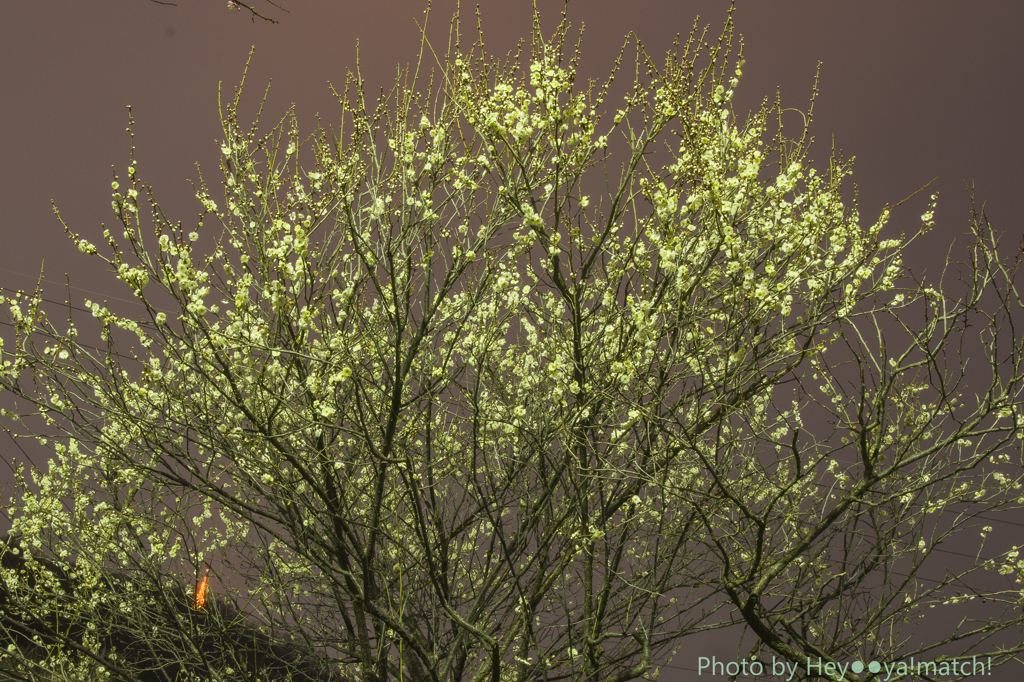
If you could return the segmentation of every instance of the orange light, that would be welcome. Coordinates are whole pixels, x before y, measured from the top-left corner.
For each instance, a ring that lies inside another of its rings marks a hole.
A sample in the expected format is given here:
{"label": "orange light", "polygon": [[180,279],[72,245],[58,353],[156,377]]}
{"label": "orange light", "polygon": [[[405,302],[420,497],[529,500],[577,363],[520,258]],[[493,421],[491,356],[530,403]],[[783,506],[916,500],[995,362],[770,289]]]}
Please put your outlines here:
{"label": "orange light", "polygon": [[208,588],[208,576],[205,574],[198,584],[196,589],[195,604],[194,609],[201,609],[205,605],[207,588]]}

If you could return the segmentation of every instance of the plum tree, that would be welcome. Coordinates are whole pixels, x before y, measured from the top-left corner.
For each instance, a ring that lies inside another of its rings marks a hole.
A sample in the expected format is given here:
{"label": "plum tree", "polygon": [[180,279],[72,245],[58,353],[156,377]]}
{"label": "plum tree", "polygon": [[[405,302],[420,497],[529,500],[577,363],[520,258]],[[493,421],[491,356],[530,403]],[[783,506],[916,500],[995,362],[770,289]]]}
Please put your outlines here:
{"label": "plum tree", "polygon": [[[83,254],[104,260],[145,309],[133,316],[87,300],[104,347],[91,348],[76,325],[56,327],[38,291],[5,296],[15,338],[4,347],[0,385],[19,406],[1,414],[10,428],[54,451],[47,469],[24,474],[11,517],[23,554],[76,574],[76,584],[41,595],[5,567],[5,618],[27,618],[32,604],[63,624],[109,625],[116,610],[136,632],[176,631],[179,645],[153,655],[202,679],[248,679],[249,671],[202,654],[187,623],[154,606],[162,588],[205,575],[274,641],[293,642],[352,680],[621,682],[654,674],[695,634],[733,627],[744,657],[778,656],[812,677],[806,663],[979,655],[1001,664],[1023,650],[1019,550],[991,539],[975,555],[947,551],[954,537],[1021,504],[1022,352],[1015,260],[1004,259],[985,216],[974,214],[957,281],[915,281],[901,255],[936,224],[934,194],[913,234],[892,234],[890,207],[867,225],[842,188],[852,166],[834,153],[819,169],[810,157],[809,116],[796,136],[784,135],[778,99],[743,118],[733,108],[744,59],[733,43],[731,15],[717,44],[697,27],[658,64],[636,39],[635,77],[621,109],[607,104],[626,46],[604,85],[577,85],[579,49],[567,54],[568,19],[546,38],[536,17],[529,53],[493,60],[478,42],[465,51],[457,14],[443,57],[423,35],[420,63],[371,105],[356,74],[340,94],[342,125],[301,138],[293,113],[263,135],[236,115],[245,79],[221,117],[222,200],[199,178],[200,219],[189,229],[166,218],[130,157],[126,180],[114,174],[112,208],[122,229],[103,231],[110,256],[60,220]],[[133,662],[70,638],[49,640],[41,666],[103,665],[110,678],[131,680]],[[148,589],[101,588],[115,571],[129,571]]]}

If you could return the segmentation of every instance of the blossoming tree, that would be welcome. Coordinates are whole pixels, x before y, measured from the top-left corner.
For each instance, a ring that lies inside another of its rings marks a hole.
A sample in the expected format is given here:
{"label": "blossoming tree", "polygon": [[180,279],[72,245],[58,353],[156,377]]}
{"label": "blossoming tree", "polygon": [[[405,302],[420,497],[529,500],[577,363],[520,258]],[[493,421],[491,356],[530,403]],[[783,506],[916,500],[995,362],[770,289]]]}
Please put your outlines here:
{"label": "blossoming tree", "polygon": [[[202,217],[190,229],[167,220],[131,159],[126,178],[114,177],[112,208],[121,226],[101,249],[64,225],[83,253],[103,259],[145,308],[133,317],[89,301],[105,348],[93,349],[74,323],[64,332],[50,321],[39,291],[5,296],[16,335],[4,348],[0,382],[19,407],[2,415],[11,427],[53,449],[48,469],[25,475],[11,515],[21,554],[43,592],[6,567],[2,627],[45,617],[67,624],[92,623],[78,639],[54,626],[31,659],[13,643],[6,656],[17,665],[130,679],[142,663],[103,642],[116,629],[181,642],[152,652],[149,668],[171,661],[198,679],[251,679],[255,671],[222,665],[189,645],[201,626],[153,606],[170,584],[208,574],[211,591],[235,595],[267,634],[316,654],[351,680],[575,680],[619,682],[657,674],[690,635],[731,627],[747,661],[776,655],[810,675],[805,663],[983,655],[1000,664],[1022,650],[1018,550],[991,547],[944,571],[952,538],[1021,502],[1022,350],[1015,262],[1002,258],[984,216],[975,215],[955,284],[910,279],[900,254],[934,224],[935,196],[913,235],[889,234],[890,210],[868,225],[842,195],[850,164],[834,155],[820,171],[810,161],[806,126],[793,140],[783,134],[779,102],[741,119],[731,104],[744,65],[728,24],[717,44],[695,29],[659,66],[636,42],[636,77],[622,109],[606,108],[617,69],[601,88],[578,86],[565,17],[548,39],[536,19],[529,59],[491,60],[479,42],[464,52],[457,18],[443,58],[424,37],[420,65],[371,108],[357,74],[339,95],[343,125],[302,140],[293,116],[260,137],[237,120],[240,87],[223,117],[222,201],[201,180]],[[916,641],[914,622],[945,613],[946,634]],[[967,375],[961,355],[970,347],[980,364]],[[871,672],[846,669],[846,680],[870,679]],[[62,583],[49,565],[74,575]]]}

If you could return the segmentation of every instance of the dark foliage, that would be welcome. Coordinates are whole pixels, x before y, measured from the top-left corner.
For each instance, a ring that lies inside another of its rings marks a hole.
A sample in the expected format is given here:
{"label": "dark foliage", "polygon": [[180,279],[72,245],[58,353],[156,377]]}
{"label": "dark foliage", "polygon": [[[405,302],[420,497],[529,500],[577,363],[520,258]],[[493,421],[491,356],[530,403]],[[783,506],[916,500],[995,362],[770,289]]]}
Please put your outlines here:
{"label": "dark foliage", "polygon": [[[190,674],[204,680],[212,670],[234,669],[231,679],[288,680],[295,682],[342,682],[345,678],[326,661],[295,643],[275,641],[246,619],[233,600],[209,600],[199,609],[180,584],[170,589],[153,589],[137,577],[123,571],[109,573],[102,588],[110,594],[133,594],[132,604],[140,602],[140,593],[153,597],[148,611],[118,612],[108,607],[99,607],[92,615],[70,620],[66,615],[76,612],[73,601],[81,599],[82,592],[72,574],[49,559],[34,556],[32,563],[13,550],[18,544],[10,535],[0,540],[0,567],[14,570],[18,578],[17,587],[0,578],[0,650],[14,644],[25,660],[39,662],[46,657],[47,648],[60,647],[76,662],[89,657],[112,672],[112,679],[137,682],[167,682],[188,679]],[[62,596],[56,599],[41,578],[44,570],[57,577]],[[30,612],[44,603],[66,607],[49,611],[54,617],[39,619]],[[8,669],[0,671],[0,680],[22,680],[41,679]],[[100,642],[99,652],[90,651],[84,644],[89,630],[94,630]]]}

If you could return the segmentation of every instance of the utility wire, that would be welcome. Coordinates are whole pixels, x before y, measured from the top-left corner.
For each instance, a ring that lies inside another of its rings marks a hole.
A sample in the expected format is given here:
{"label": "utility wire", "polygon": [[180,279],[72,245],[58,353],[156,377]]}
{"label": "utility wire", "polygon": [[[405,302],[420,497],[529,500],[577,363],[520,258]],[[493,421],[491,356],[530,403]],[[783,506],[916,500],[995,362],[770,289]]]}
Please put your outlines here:
{"label": "utility wire", "polygon": [[[127,299],[109,295],[75,286],[70,285],[71,289],[101,296],[109,300],[117,300],[142,306],[143,304],[137,300]],[[5,268],[0,268],[0,271],[9,273],[39,281],[39,277],[16,271]],[[68,283],[64,283],[43,277],[41,281],[54,283],[66,288],[69,287]],[[67,305],[67,303],[62,303],[58,305]],[[85,312],[92,312],[87,310]],[[164,312],[170,312],[165,310]]]}

